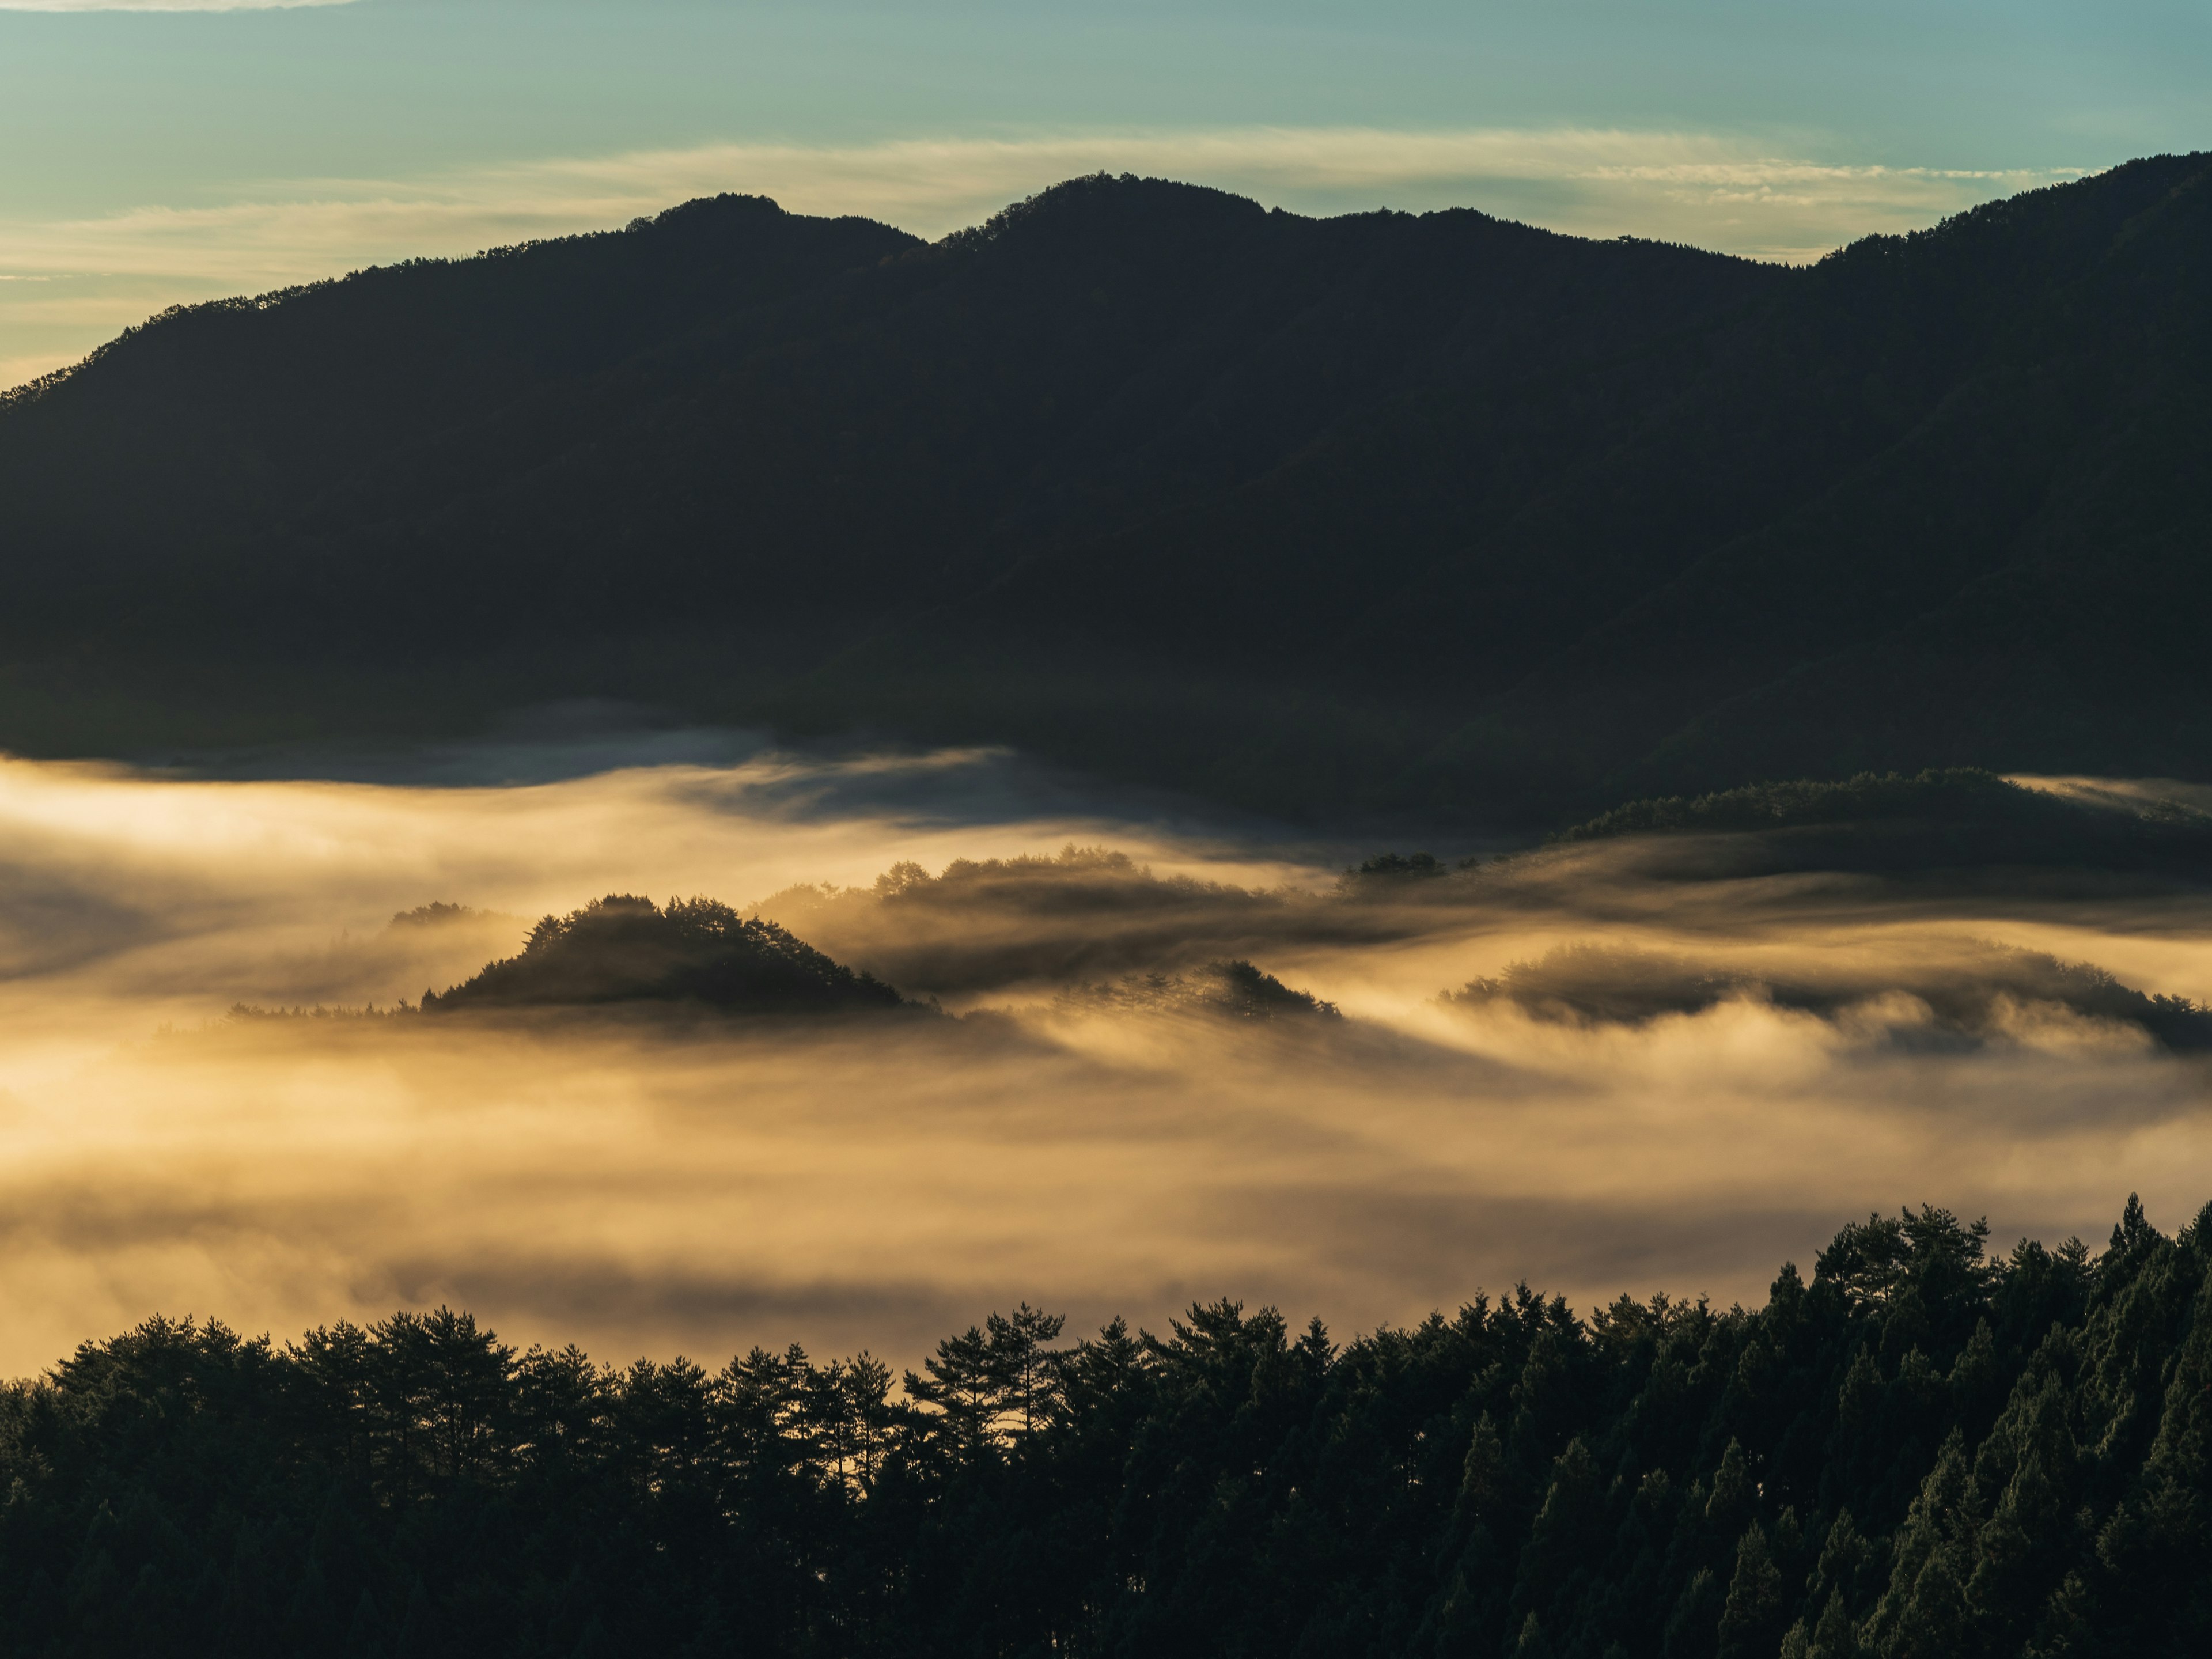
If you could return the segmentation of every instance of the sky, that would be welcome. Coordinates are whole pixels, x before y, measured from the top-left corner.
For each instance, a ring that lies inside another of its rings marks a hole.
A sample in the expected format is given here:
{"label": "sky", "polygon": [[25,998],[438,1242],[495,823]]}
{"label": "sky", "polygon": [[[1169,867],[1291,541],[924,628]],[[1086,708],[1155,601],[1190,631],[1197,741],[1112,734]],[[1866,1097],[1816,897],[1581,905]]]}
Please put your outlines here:
{"label": "sky", "polygon": [[1107,167],[1209,182],[1306,213],[1466,205],[1583,234],[1660,236],[1767,258],[1807,259],[1863,234],[1918,228],[1974,204],[2152,154],[2212,146],[2212,8],[2183,0],[351,0],[274,6],[206,0],[0,0],[0,386],[58,368],[164,306],[285,286],[414,254],[448,254],[614,224],[705,191],[763,191],[796,211],[864,213],[934,237],[1062,178]]}

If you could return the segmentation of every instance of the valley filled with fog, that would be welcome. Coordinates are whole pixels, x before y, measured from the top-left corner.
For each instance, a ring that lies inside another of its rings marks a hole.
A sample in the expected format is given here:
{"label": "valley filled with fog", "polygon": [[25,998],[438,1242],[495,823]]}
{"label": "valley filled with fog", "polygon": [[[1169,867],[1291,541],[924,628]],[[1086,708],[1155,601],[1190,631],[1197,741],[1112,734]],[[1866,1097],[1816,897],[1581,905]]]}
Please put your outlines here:
{"label": "valley filled with fog", "polygon": [[[1928,1202],[1989,1218],[1996,1240],[2099,1234],[2132,1190],[2170,1227],[2211,1194],[2212,903],[2154,876],[1996,867],[1830,870],[1742,856],[1729,833],[1615,836],[1344,872],[1359,855],[1257,825],[1183,821],[1034,782],[991,751],[823,760],[735,746],[505,770],[495,783],[431,767],[352,782],[0,762],[0,1205],[11,1270],[0,1292],[1,1371],[21,1376],[158,1310],[273,1333],[450,1303],[518,1340],[718,1362],[757,1343],[914,1360],[942,1334],[1026,1298],[1088,1329],[1115,1313],[1157,1328],[1193,1301],[1227,1296],[1348,1330],[1412,1321],[1522,1280],[1577,1305],[1660,1290],[1758,1302],[1782,1260],[1802,1263],[1852,1216]],[[611,894],[720,899],[895,987],[911,1006],[871,1016],[749,1016],[673,1006],[431,1015],[413,1006],[520,949],[534,922]]]}

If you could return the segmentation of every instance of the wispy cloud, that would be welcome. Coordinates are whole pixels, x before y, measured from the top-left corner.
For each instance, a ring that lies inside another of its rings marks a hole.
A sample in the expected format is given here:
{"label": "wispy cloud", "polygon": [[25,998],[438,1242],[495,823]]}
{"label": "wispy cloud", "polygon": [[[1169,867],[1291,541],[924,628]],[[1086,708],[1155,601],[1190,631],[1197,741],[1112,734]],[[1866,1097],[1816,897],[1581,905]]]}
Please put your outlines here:
{"label": "wispy cloud", "polygon": [[0,0],[0,10],[60,13],[95,12],[216,12],[328,6],[351,3],[351,0]]}
{"label": "wispy cloud", "polygon": [[150,205],[100,218],[0,225],[0,375],[15,378],[73,358],[161,304],[278,287],[414,254],[465,254],[489,246],[613,225],[697,194],[732,191],[770,194],[795,212],[867,215],[933,237],[977,222],[1005,204],[1064,178],[1101,170],[1170,176],[1232,189],[1272,204],[1310,212],[1465,205],[1580,234],[1655,236],[1765,258],[1807,260],[1864,234],[1919,228],[1979,201],[2077,175],[2079,169],[1966,171],[1835,164],[1778,155],[1745,140],[1700,134],[1569,129],[1405,132],[1363,128],[1252,129],[908,140],[854,147],[730,144],[483,167],[405,179],[277,179],[241,188],[237,201],[203,208]]}

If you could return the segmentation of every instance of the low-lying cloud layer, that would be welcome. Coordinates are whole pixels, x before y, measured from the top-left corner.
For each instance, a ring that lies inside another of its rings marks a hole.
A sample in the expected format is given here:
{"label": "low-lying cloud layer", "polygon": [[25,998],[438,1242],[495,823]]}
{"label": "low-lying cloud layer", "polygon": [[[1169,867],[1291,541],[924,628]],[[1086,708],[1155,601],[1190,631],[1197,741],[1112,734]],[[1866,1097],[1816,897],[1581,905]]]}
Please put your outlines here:
{"label": "low-lying cloud layer", "polygon": [[[579,1340],[599,1353],[723,1356],[757,1342],[910,1356],[946,1330],[1024,1297],[1090,1322],[1117,1311],[1156,1325],[1188,1299],[1227,1294],[1352,1326],[1407,1320],[1522,1278],[1578,1301],[1657,1289],[1746,1297],[1869,1208],[1932,1200],[2052,1239],[2099,1224],[2131,1189],[2170,1217],[2212,1195],[2212,1129],[2198,1003],[2212,999],[2212,908],[2190,888],[2085,875],[1759,873],[1635,838],[1538,851],[1437,877],[1345,877],[1284,843],[1161,832],[1072,804],[1016,817],[992,757],[811,762],[769,754],[497,787],[196,780],[116,769],[0,763],[0,1212],[11,1270],[0,1291],[0,1370],[23,1372],[158,1309],[281,1331],[404,1305],[467,1304],[514,1340]],[[944,1015],[734,1020],[678,1012],[427,1017],[390,1011],[516,951],[538,915],[635,891],[722,897],[944,1009]],[[228,1015],[238,1003],[323,1015]]]}

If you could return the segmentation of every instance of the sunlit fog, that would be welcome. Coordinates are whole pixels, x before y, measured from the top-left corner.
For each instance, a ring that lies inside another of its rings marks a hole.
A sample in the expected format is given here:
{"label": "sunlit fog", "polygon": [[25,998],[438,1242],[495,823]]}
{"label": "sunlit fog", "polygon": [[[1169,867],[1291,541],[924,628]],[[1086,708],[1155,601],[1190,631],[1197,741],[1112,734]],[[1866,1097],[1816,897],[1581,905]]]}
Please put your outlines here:
{"label": "sunlit fog", "polygon": [[[521,782],[219,781],[113,766],[0,763],[0,1206],[9,1233],[0,1365],[20,1376],[158,1310],[274,1332],[450,1303],[520,1341],[580,1342],[597,1355],[723,1358],[757,1343],[913,1359],[942,1334],[1024,1298],[1088,1328],[1117,1312],[1156,1328],[1194,1299],[1227,1296],[1347,1330],[1415,1320],[1522,1279],[1583,1306],[1626,1290],[1753,1299],[1855,1214],[1929,1201],[1990,1219],[1997,1237],[2092,1236],[2138,1190],[2154,1217],[2178,1224],[2212,1187],[2201,1001],[2212,1000],[2212,912],[2147,890],[1752,872],[1620,841],[1560,846],[1348,878],[1340,854],[1249,825],[1188,823],[1030,786],[997,753],[832,761],[740,750]],[[534,922],[611,894],[720,899],[894,987],[912,1006],[880,1017],[806,1019],[624,1009],[510,1018],[419,1012],[414,1006],[520,949]]]}

